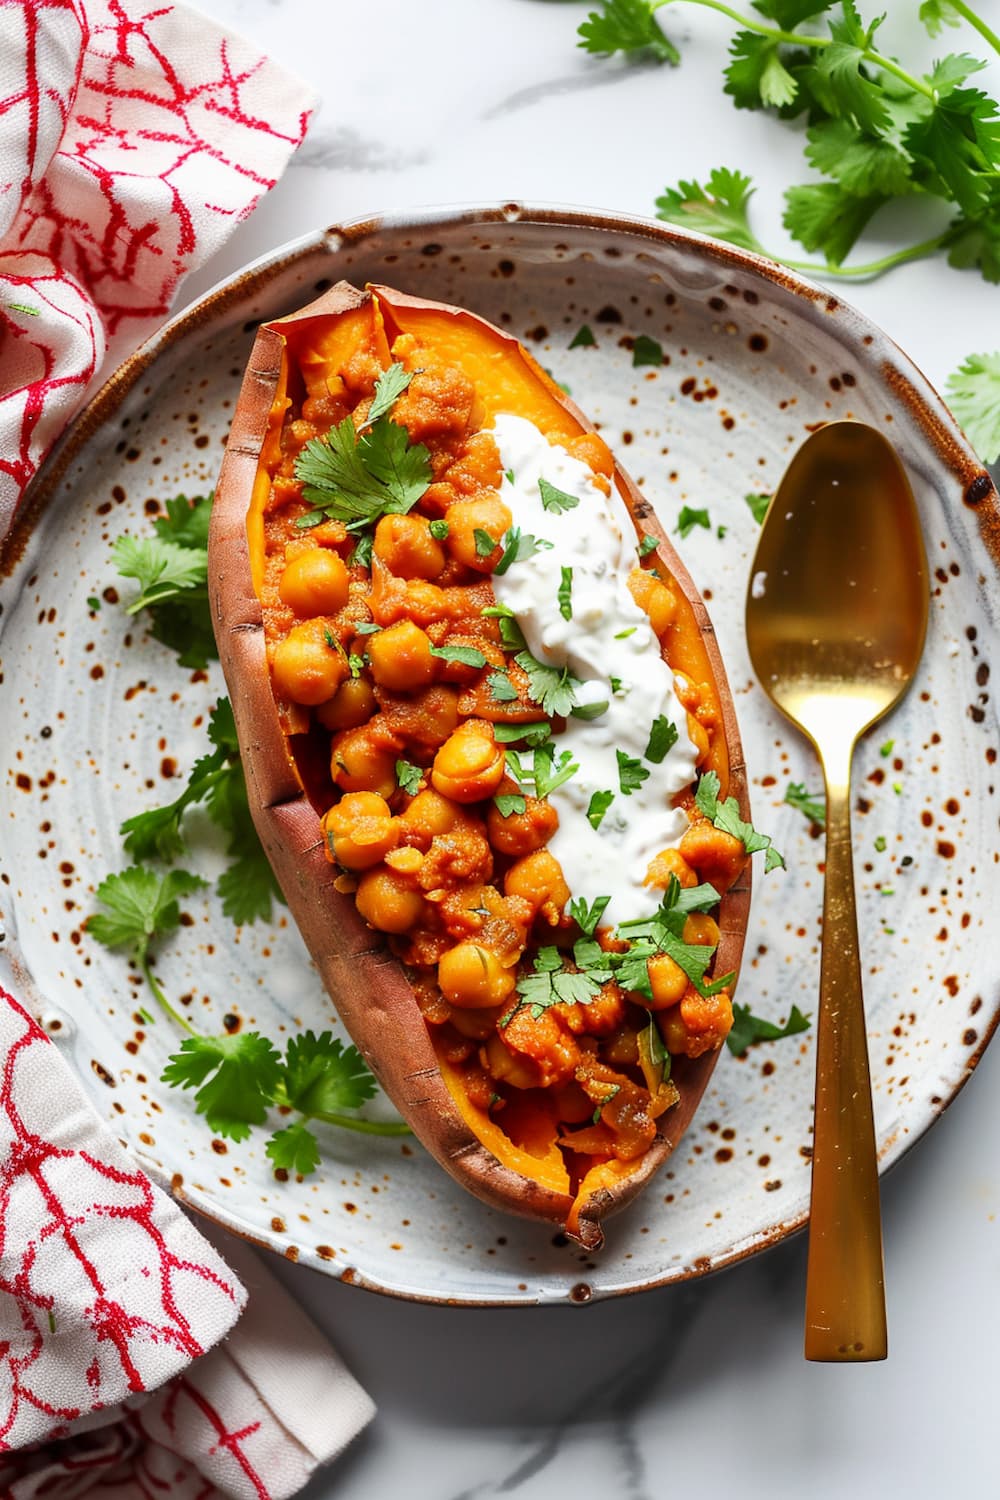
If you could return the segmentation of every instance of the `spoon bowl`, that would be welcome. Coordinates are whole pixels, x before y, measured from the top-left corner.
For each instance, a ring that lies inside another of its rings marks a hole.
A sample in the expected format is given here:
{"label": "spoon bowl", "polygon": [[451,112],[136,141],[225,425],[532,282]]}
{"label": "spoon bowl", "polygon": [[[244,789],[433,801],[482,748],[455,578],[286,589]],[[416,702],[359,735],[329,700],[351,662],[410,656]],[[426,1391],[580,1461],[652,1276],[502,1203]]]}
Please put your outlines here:
{"label": "spoon bowl", "polygon": [[811,435],[796,453],[768,509],[753,562],[746,606],[746,632],[750,657],[761,684],[776,707],[814,743],[823,769],[826,794],[826,859],[806,1314],[805,1355],[810,1360],[859,1361],[885,1358],[887,1344],[877,1168],[851,852],[850,803],[851,762],[856,741],[897,704],[912,682],[921,658],[927,626],[929,594],[926,559],[917,508],[905,473],[891,445],[874,429],[852,421],[830,423]]}

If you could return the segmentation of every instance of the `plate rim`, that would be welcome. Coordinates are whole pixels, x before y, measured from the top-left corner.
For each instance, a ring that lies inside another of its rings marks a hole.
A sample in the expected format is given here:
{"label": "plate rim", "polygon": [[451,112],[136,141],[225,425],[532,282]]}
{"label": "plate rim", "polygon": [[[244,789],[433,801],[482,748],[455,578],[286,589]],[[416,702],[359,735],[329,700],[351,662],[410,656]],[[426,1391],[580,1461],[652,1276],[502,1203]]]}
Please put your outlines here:
{"label": "plate rim", "polygon": [[[894,358],[882,357],[879,377],[906,409],[959,489],[963,503],[979,515],[979,538],[1000,580],[1000,502],[992,477],[970,447],[941,395],[909,356],[874,320],[839,295],[773,260],[685,228],[618,211],[511,199],[503,203],[441,205],[363,215],[307,232],[264,253],[217,282],[151,334],[112,371],[67,426],[30,481],[9,532],[0,545],[0,580],[14,574],[35,528],[76,456],[115,414],[139,380],[168,349],[230,306],[264,290],[275,274],[379,235],[444,228],[523,224],[633,236],[668,248],[689,247],[721,267],[751,273],[794,297],[812,322],[828,317],[855,340],[860,332],[873,335]],[[475,1308],[570,1305],[634,1295],[695,1279],[734,1266],[801,1232],[808,1222],[808,1204],[802,1212],[762,1228],[719,1254],[678,1265],[641,1284],[591,1290],[582,1271],[579,1282],[560,1296],[525,1295],[451,1298],[384,1284],[358,1269],[296,1258],[297,1263],[359,1289],[410,1302]],[[929,1107],[888,1163],[884,1158],[893,1142],[884,1147],[880,1176],[902,1159],[940,1119],[967,1084],[1000,1024],[1000,994],[979,1041],[947,1096]],[[135,1153],[137,1162],[186,1210],[257,1247],[290,1259],[278,1238],[217,1214],[167,1182]]]}

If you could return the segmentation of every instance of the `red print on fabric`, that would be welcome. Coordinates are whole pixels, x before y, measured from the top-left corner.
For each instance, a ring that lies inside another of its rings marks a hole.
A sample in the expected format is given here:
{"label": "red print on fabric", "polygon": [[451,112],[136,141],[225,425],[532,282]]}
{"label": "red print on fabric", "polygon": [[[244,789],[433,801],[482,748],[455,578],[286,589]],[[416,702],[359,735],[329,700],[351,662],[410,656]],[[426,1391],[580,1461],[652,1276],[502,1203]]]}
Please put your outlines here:
{"label": "red print on fabric", "polygon": [[22,54],[24,86],[0,100],[0,533],[7,531],[25,485],[84,395],[109,350],[112,359],[133,347],[166,317],[182,277],[211,254],[273,184],[305,132],[311,110],[302,106],[302,89],[246,44],[175,6],[140,6],[132,0],[8,0],[0,6],[0,49],[7,60]]}

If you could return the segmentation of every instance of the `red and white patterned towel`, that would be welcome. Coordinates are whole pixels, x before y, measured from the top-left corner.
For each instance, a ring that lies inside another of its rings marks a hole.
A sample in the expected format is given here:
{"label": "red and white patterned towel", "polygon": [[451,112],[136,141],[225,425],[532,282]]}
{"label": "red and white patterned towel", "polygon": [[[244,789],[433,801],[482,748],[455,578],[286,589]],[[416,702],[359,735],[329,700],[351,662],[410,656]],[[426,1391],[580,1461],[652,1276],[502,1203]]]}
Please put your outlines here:
{"label": "red and white patterned towel", "polygon": [[[147,1500],[156,1492],[184,1500],[227,1494],[253,1500],[291,1495],[370,1420],[373,1406],[327,1344],[244,1246],[227,1240],[222,1256],[133,1164],[95,1114],[56,1050],[19,1000],[0,989],[0,1495],[70,1500],[89,1491],[118,1500]],[[181,6],[128,0],[0,0],[0,542],[9,529],[28,480],[87,394],[117,360],[164,320],[182,278],[210,255],[274,182],[303,136],[313,101],[303,86],[215,24]]]}

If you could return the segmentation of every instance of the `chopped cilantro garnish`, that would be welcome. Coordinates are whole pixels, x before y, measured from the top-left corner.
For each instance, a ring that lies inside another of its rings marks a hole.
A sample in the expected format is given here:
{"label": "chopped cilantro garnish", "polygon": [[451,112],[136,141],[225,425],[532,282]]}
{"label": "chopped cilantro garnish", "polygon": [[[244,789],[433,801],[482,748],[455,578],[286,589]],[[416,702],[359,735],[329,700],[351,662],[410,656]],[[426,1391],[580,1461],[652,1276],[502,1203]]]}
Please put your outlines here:
{"label": "chopped cilantro garnish", "polygon": [[561,566],[561,581],[557,593],[557,598],[561,615],[567,621],[571,620],[573,614],[571,594],[572,592],[573,568],[569,566]]}
{"label": "chopped cilantro garnish", "polygon": [[491,673],[487,679],[487,685],[490,695],[494,701],[501,702],[517,701],[518,694],[508,675],[502,671],[498,670]]}
{"label": "chopped cilantro garnish", "polygon": [[583,324],[579,329],[570,342],[568,346],[569,349],[580,347],[591,347],[596,346],[596,339],[589,325]]}
{"label": "chopped cilantro garnish", "polygon": [[479,668],[484,667],[487,663],[487,659],[483,652],[473,647],[447,644],[442,646],[431,645],[429,649],[431,655],[446,661]]}
{"label": "chopped cilantro garnish", "polygon": [[500,559],[492,571],[497,575],[504,575],[513,563],[526,560],[540,550],[551,550],[553,545],[550,541],[527,534],[522,534],[519,527],[511,527],[503,540],[503,551]]}
{"label": "chopped cilantro garnish", "polygon": [[576,921],[581,930],[588,938],[592,938],[603,914],[610,902],[610,896],[602,896],[595,899],[590,906],[581,898],[572,899],[569,906],[570,916]]}
{"label": "chopped cilantro garnish", "polygon": [[823,792],[811,793],[807,791],[804,784],[790,782],[786,790],[783,801],[796,809],[812,822],[825,828],[826,813],[825,798]]}
{"label": "chopped cilantro garnish", "polygon": [[649,770],[642,765],[640,761],[619,748],[616,752],[621,793],[627,796],[638,790],[650,774]]}
{"label": "chopped cilantro garnish", "polygon": [[569,494],[551,483],[542,476],[538,481],[538,487],[544,509],[549,512],[560,513],[578,507],[580,502],[578,497]]}
{"label": "chopped cilantro garnish", "polygon": [[526,798],[520,794],[514,794],[498,793],[493,798],[493,802],[503,817],[507,818],[513,814],[523,814],[526,810]]}
{"label": "chopped cilantro garnish", "polygon": [[403,759],[398,759],[395,763],[395,772],[398,785],[404,791],[410,795],[415,796],[419,790],[424,773],[421,768]]}
{"label": "chopped cilantro garnish", "polygon": [[615,793],[610,790],[601,790],[593,793],[590,799],[586,815],[592,827],[598,829],[607,811],[614,799]]}
{"label": "chopped cilantro garnish", "polygon": [[752,1014],[749,1007],[738,1004],[733,1005],[733,1024],[725,1042],[735,1056],[742,1056],[750,1046],[763,1041],[782,1039],[810,1029],[810,1020],[796,1005],[792,1006],[787,1022],[780,1026]]}
{"label": "chopped cilantro garnish", "polygon": [[632,354],[632,367],[650,366],[660,367],[664,361],[664,355],[662,347],[658,341],[646,335],[640,335],[635,338]]}
{"label": "chopped cilantro garnish", "polygon": [[744,497],[745,501],[757,523],[762,525],[772,497],[770,494],[756,493],[747,493]]}
{"label": "chopped cilantro garnish", "polygon": [[431,536],[437,540],[445,540],[449,535],[449,524],[446,519],[435,519],[430,521],[429,526],[429,532]]}
{"label": "chopped cilantro garnish", "polygon": [[475,528],[473,533],[476,553],[479,558],[489,557],[495,550],[499,543],[489,533],[480,528]]}
{"label": "chopped cilantro garnish", "polygon": [[695,527],[699,526],[711,530],[711,522],[708,509],[694,509],[685,505],[681,509],[678,515],[676,530],[682,539],[686,538]]}
{"label": "chopped cilantro garnish", "polygon": [[583,684],[570,673],[567,667],[559,668],[540,662],[527,649],[516,653],[515,661],[525,672],[529,680],[529,690],[532,698],[549,717],[567,717],[575,705],[576,690]]}
{"label": "chopped cilantro garnish", "polygon": [[679,737],[677,726],[663,715],[659,715],[652,723],[648,743],[643,755],[645,759],[655,764],[661,763],[667,754],[677,742]]}
{"label": "chopped cilantro garnish", "polygon": [[640,558],[644,558],[657,549],[659,545],[659,539],[649,534],[644,534],[638,548]]}

